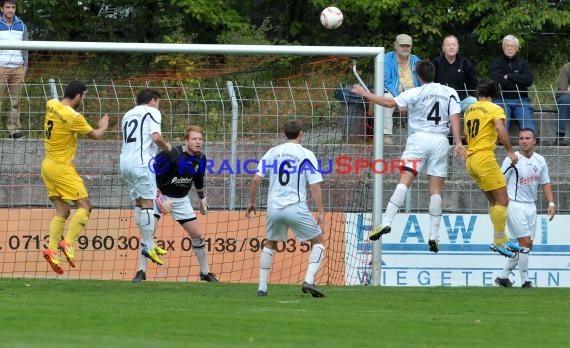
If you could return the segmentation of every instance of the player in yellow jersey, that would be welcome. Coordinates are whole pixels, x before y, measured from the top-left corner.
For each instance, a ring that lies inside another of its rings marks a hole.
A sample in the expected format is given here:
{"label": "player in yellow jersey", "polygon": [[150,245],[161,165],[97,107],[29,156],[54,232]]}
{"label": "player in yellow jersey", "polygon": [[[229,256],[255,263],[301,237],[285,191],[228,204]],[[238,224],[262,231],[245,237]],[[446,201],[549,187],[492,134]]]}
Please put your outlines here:
{"label": "player in yellow jersey", "polygon": [[497,162],[494,151],[498,139],[505,148],[508,156],[513,165],[517,163],[518,159],[511,146],[509,136],[505,126],[505,113],[503,109],[491,101],[498,96],[497,83],[492,80],[486,79],[479,82],[477,89],[478,101],[470,106],[465,112],[464,121],[464,127],[466,138],[468,144],[466,164],[468,172],[486,196],[489,202],[489,213],[494,229],[494,239],[490,246],[492,250],[497,252],[507,257],[514,257],[521,249],[517,243],[510,242],[505,230],[507,215],[508,198],[505,178]]}
{"label": "player in yellow jersey", "polygon": [[[81,114],[73,109],[80,104],[87,90],[86,85],[78,81],[71,81],[65,88],[63,100],[54,99],[47,101],[44,131],[45,156],[41,168],[41,176],[47,188],[48,196],[55,206],[55,214],[50,224],[49,241],[48,249],[43,251],[43,255],[55,272],[59,274],[65,273],[58,258],[58,248],[62,250],[71,267],[75,267],[75,260],[73,244],[88,220],[92,207],[85,185],[76,170],[72,162],[76,154],[78,134],[86,135],[92,139],[101,139],[108,126],[108,115],[106,114],[101,118],[97,129],[93,129]],[[71,219],[65,239],[62,240],[65,223],[70,214],[70,205],[73,202],[77,208]]]}

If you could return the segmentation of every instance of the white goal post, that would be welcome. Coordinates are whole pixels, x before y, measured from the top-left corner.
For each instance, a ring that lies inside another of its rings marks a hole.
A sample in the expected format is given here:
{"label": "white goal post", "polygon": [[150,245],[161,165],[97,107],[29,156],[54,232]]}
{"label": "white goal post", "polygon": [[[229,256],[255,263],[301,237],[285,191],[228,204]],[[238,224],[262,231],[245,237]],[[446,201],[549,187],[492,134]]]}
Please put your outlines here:
{"label": "white goal post", "polygon": [[[383,95],[384,87],[384,57],[385,49],[381,47],[304,46],[250,45],[181,44],[141,43],[107,42],[75,42],[53,41],[0,41],[0,49],[11,49],[51,51],[100,52],[129,52],[207,54],[234,55],[287,55],[322,56],[374,57],[374,89],[377,94]],[[379,159],[383,158],[383,123],[382,110],[379,105],[374,105],[374,158]],[[372,217],[373,225],[381,223],[383,195],[383,175],[374,175],[373,184],[373,213]],[[374,242],[373,249],[373,265],[371,281],[373,285],[380,285],[380,276],[381,242]]]}

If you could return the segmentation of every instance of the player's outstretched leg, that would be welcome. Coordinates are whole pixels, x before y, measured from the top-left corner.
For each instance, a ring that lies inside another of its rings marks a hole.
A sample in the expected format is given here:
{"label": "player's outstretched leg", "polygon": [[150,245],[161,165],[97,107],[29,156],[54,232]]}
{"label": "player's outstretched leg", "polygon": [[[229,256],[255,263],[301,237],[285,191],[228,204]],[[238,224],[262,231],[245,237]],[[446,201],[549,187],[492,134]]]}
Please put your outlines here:
{"label": "player's outstretched leg", "polygon": [[510,258],[514,258],[517,254],[507,249],[504,244],[500,245],[500,244],[491,243],[490,245],[490,249],[506,257]]}
{"label": "player's outstretched leg", "polygon": [[514,240],[511,240],[506,243],[505,244],[505,248],[513,252],[522,253],[529,253],[530,251],[530,249],[519,245],[518,241]]}
{"label": "player's outstretched leg", "polygon": [[154,263],[159,265],[163,265],[164,263],[158,256],[155,250],[154,249],[150,249],[146,247],[145,246],[142,250],[142,255],[146,257],[152,261]]}
{"label": "player's outstretched leg", "polygon": [[164,249],[163,249],[157,245],[154,246],[154,251],[155,251],[157,255],[162,256],[166,255],[168,252]]}
{"label": "player's outstretched leg", "polygon": [[60,263],[59,258],[55,252],[50,249],[47,249],[43,251],[43,256],[49,264],[54,271],[58,274],[62,274],[65,272],[64,271]]}
{"label": "player's outstretched leg", "polygon": [[391,232],[391,227],[389,226],[378,226],[378,227],[371,231],[371,232],[368,239],[374,241],[379,239],[382,235],[387,234]]}
{"label": "player's outstretched leg", "polygon": [[65,240],[61,240],[58,244],[59,249],[63,251],[64,255],[66,258],[71,267],[75,268],[75,263],[74,248],[68,244]]}

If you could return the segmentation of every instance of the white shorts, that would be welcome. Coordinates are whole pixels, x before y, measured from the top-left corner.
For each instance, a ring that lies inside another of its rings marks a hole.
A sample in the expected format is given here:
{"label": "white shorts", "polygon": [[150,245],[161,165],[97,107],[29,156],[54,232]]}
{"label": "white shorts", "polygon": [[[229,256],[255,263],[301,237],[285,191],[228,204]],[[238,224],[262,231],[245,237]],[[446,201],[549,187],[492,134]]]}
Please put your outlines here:
{"label": "white shorts", "polygon": [[126,167],[121,169],[121,174],[128,187],[131,200],[140,199],[146,199],[153,200],[156,198],[157,190],[155,174],[151,172],[147,166],[139,166],[135,167]]}
{"label": "white shorts", "polygon": [[[172,209],[170,213],[174,220],[178,221],[183,220],[196,220],[197,218],[196,214],[191,204],[189,196],[178,198],[176,198],[165,195],[162,195],[166,198],[172,200]],[[155,203],[154,208],[154,215],[162,216],[157,207]]]}
{"label": "white shorts", "polygon": [[289,227],[292,229],[298,241],[302,242],[316,237],[321,234],[321,229],[313,217],[306,204],[306,202],[300,202],[289,206],[288,206],[281,210],[272,211],[268,211],[266,219],[266,239],[272,241],[286,241],[288,238],[288,231]]}
{"label": "white shorts", "polygon": [[526,203],[510,201],[508,207],[507,225],[508,231],[511,238],[521,238],[530,236],[530,240],[534,240],[535,235],[537,214],[536,205],[534,202],[530,203]]}
{"label": "white shorts", "polygon": [[[434,133],[422,132],[416,132],[408,137],[405,150],[402,155],[402,160],[406,161],[406,166],[416,170],[418,173],[423,167],[427,167],[427,174],[431,176],[442,177],[447,177],[448,170],[449,142],[446,135]],[[408,160],[422,160],[419,162],[415,162],[415,168],[411,166],[412,162]]]}

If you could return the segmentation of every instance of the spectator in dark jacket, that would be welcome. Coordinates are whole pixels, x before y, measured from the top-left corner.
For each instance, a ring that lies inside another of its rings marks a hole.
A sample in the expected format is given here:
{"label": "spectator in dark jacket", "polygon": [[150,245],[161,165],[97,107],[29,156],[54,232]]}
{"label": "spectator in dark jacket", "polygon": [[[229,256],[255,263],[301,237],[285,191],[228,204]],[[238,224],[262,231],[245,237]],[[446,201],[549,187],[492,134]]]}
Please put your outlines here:
{"label": "spectator in dark jacket", "polygon": [[532,109],[528,95],[528,87],[532,85],[533,81],[533,76],[528,62],[518,54],[519,50],[519,41],[514,35],[508,35],[503,38],[502,45],[504,54],[494,59],[491,66],[491,78],[496,81],[500,87],[502,98],[493,101],[503,107],[507,118],[506,127],[508,128],[511,116],[513,116],[518,120],[521,129],[528,128],[533,130],[537,134],[536,128],[532,113]]}
{"label": "spectator in dark jacket", "polygon": [[[472,104],[476,102],[475,92],[478,82],[475,68],[472,62],[468,59],[458,54],[459,50],[459,45],[457,37],[449,35],[444,38],[442,46],[442,54],[432,61],[435,68],[435,77],[434,81],[452,88],[456,90],[460,99],[461,114]],[[453,136],[450,131],[448,139],[451,146],[453,143]]]}
{"label": "spectator in dark jacket", "polygon": [[461,111],[464,112],[468,106],[476,102],[475,91],[478,83],[476,71],[472,62],[467,58],[458,54],[459,50],[459,45],[457,37],[449,35],[444,38],[442,46],[442,54],[432,61],[435,68],[435,77],[434,82],[454,88],[457,92],[460,99]]}

